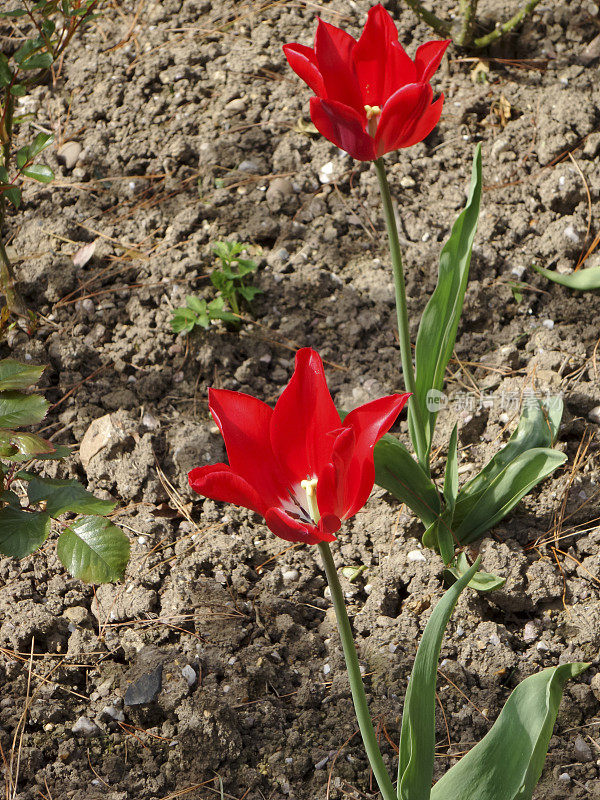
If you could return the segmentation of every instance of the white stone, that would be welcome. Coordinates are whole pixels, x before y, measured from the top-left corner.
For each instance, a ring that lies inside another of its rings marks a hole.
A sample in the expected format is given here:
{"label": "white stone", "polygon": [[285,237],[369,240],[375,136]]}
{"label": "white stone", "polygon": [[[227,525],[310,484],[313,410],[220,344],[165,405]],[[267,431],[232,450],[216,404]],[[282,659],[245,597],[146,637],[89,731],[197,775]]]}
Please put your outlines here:
{"label": "white stone", "polygon": [[334,167],[334,163],[331,161],[324,164],[319,170],[318,175],[319,179],[322,184],[328,184],[332,182],[333,178]]}
{"label": "white stone", "polygon": [[600,424],[600,406],[595,406],[589,413],[589,419],[593,422]]}
{"label": "white stone", "polygon": [[187,683],[189,687],[192,687],[195,683],[197,679],[197,675],[195,670],[189,665],[187,665],[182,668],[181,673]]}
{"label": "white stone", "polygon": [[426,558],[421,550],[413,550],[408,553],[407,558],[408,562],[425,562]]}
{"label": "white stone", "polygon": [[549,330],[552,330],[554,326],[554,320],[550,319],[547,319],[543,320],[542,325]]}
{"label": "white stone", "polygon": [[97,726],[95,722],[84,716],[81,716],[74,724],[72,727],[72,732],[77,735],[81,735],[85,737],[91,737],[101,735],[101,729]]}
{"label": "white stone", "polygon": [[577,245],[580,241],[580,235],[571,224],[564,229],[563,234],[565,237]]}
{"label": "white stone", "polygon": [[67,169],[72,169],[76,164],[82,151],[82,145],[75,141],[67,141],[57,149],[57,159],[62,162]]}
{"label": "white stone", "polygon": [[299,576],[299,571],[294,568],[290,568],[282,571],[282,579],[285,584],[289,584],[294,582],[298,580]]}

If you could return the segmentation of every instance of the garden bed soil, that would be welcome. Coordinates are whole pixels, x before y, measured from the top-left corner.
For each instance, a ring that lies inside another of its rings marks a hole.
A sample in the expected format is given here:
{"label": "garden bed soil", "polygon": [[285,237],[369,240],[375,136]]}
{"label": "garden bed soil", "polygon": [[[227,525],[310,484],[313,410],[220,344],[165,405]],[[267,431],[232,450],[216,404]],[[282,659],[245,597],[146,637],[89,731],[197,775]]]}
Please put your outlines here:
{"label": "garden bed soil", "polygon": [[[311,345],[322,354],[336,404],[346,409],[401,388],[392,281],[373,166],[354,162],[307,127],[309,91],[288,68],[280,46],[285,42],[311,43],[317,14],[357,35],[370,5],[365,0],[320,3],[125,0],[111,5],[74,44],[54,85],[37,87],[25,108],[71,150],[71,159],[48,152],[56,183],[26,187],[24,209],[10,224],[21,293],[40,318],[34,333],[9,330],[1,354],[47,365],[42,388],[54,406],[45,424],[57,443],[85,443],[66,468],[47,465],[43,473],[78,476],[90,489],[119,503],[117,521],[131,538],[132,558],[123,583],[92,588],[66,576],[51,542],[25,561],[0,560],[0,743],[7,758],[20,752],[18,782],[10,797],[103,800],[224,797],[278,800],[375,796],[376,791],[357,731],[323,568],[315,548],[286,546],[250,512],[193,496],[185,481],[188,469],[224,459],[223,444],[206,406],[208,386],[245,391],[273,404],[291,375],[295,348]],[[487,596],[464,592],[447,631],[439,674],[436,775],[484,735],[518,680],[565,660],[596,660],[600,640],[600,567],[598,294],[574,294],[539,277],[530,265],[572,270],[598,230],[600,183],[600,81],[588,46],[598,34],[598,5],[590,0],[541,4],[519,34],[494,49],[474,80],[475,59],[451,47],[433,86],[447,96],[441,124],[425,142],[385,158],[402,226],[412,330],[435,284],[439,251],[466,196],[474,146],[483,143],[485,189],[464,311],[446,387],[451,401],[440,416],[436,478],[452,425],[458,417],[462,481],[485,463],[514,429],[523,392],[564,394],[565,413],[558,444],[569,460],[480,542],[485,569],[507,577],[505,589]],[[405,508],[377,487],[363,511],[345,525],[333,549],[337,566],[365,567],[354,583],[343,579],[371,706],[388,763],[394,762],[403,698],[417,643],[432,607],[443,593],[441,560],[420,546],[421,526]],[[595,665],[567,687],[536,800],[600,797],[598,724],[600,687]],[[212,245],[224,238],[244,242],[259,265],[255,283],[262,291],[238,331],[216,324],[187,338],[172,333],[169,320],[188,293],[211,299]],[[388,3],[409,53],[431,34],[399,0]],[[506,16],[517,3],[492,0],[480,3],[484,24]],[[84,266],[74,266],[73,254],[95,240],[95,254]],[[90,448],[86,430],[99,418],[102,448]],[[404,421],[395,431],[407,443]],[[438,13],[454,10],[443,0]]]}

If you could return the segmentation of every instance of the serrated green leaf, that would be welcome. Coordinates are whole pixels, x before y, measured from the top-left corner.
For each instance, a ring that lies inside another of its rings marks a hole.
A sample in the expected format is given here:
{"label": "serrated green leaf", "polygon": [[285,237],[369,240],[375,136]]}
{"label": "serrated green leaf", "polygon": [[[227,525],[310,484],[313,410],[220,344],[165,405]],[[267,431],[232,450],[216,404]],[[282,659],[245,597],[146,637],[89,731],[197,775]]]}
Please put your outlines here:
{"label": "serrated green leaf", "polygon": [[586,291],[600,289],[600,266],[594,267],[584,268],[569,274],[564,275],[552,270],[539,267],[534,264],[533,267],[537,272],[546,278],[556,283],[576,291]]}
{"label": "serrated green leaf", "polygon": [[8,60],[5,54],[0,53],[0,87],[9,86],[13,78],[12,72],[9,66]]}
{"label": "serrated green leaf", "polygon": [[188,295],[186,298],[186,303],[188,308],[191,309],[199,315],[206,314],[206,310],[207,306],[206,301],[195,296]]}
{"label": "serrated green leaf", "polygon": [[9,176],[6,168],[2,165],[0,165],[0,182],[4,184],[9,184]]}
{"label": "serrated green leaf", "polygon": [[20,62],[20,67],[25,70],[46,69],[52,66],[54,59],[51,53],[47,52],[41,52],[39,53],[35,53],[27,58]]}
{"label": "serrated green leaf", "polygon": [[579,675],[590,664],[574,663],[546,669],[524,680],[512,693],[488,734],[440,779],[431,790],[431,800],[520,800],[532,800],[533,791],[541,774],[566,681]]}
{"label": "serrated green leaf", "polygon": [[36,135],[33,141],[29,146],[30,156],[32,159],[53,143],[55,138],[53,134],[48,134],[41,132]]}
{"label": "serrated green leaf", "polygon": [[390,434],[385,434],[374,448],[375,482],[409,507],[427,527],[436,521],[442,509],[440,497],[434,484],[400,441]]}
{"label": "serrated green leaf", "polygon": [[482,185],[481,156],[481,145],[477,146],[474,156],[470,191],[466,206],[454,225],[450,236],[441,253],[437,285],[423,313],[418,332],[415,351],[415,392],[409,404],[409,422],[412,442],[419,441],[415,433],[416,422],[413,403],[420,407],[420,417],[425,422],[426,452],[417,454],[421,463],[427,463],[437,416],[437,406],[428,409],[428,394],[430,390],[441,391],[443,386],[445,370],[453,351],[467,284],[473,241],[477,227]]}
{"label": "serrated green leaf", "polygon": [[18,209],[21,203],[21,192],[19,187],[15,186],[11,186],[7,188],[3,186],[2,190],[4,194],[14,207]]}
{"label": "serrated green leaf", "polygon": [[49,515],[45,513],[32,513],[10,506],[0,509],[0,553],[17,558],[23,558],[38,549],[44,542],[50,530],[51,522]]}
{"label": "serrated green leaf", "polygon": [[127,536],[117,527],[104,517],[94,516],[90,517],[82,517],[61,533],[57,545],[57,555],[71,575],[85,582],[94,583],[104,583],[116,581],[123,577],[129,558],[130,545]]}
{"label": "serrated green leaf", "polygon": [[36,384],[39,380],[45,368],[44,366],[24,364],[11,358],[8,358],[0,360],[0,391],[19,390],[25,389]]}
{"label": "serrated green leaf", "polygon": [[239,286],[236,291],[239,295],[244,298],[247,302],[251,302],[256,295],[262,293],[262,290],[256,287],[251,287]]}
{"label": "serrated green leaf", "polygon": [[[11,94],[16,97],[24,97],[27,93],[27,88],[22,84],[13,84],[10,90]],[[14,121],[16,121],[16,117],[15,119]]]}
{"label": "serrated green leaf", "polygon": [[24,146],[18,150],[16,154],[16,158],[17,168],[21,171],[29,159],[29,146]]}
{"label": "serrated green leaf", "polygon": [[12,455],[11,460],[28,460],[42,455],[55,454],[55,448],[52,443],[33,433],[8,431],[10,432],[0,432],[0,436],[9,434],[11,443],[17,448],[19,457],[16,459]]}
{"label": "serrated green leaf", "polygon": [[25,176],[42,183],[50,183],[55,177],[51,168],[44,164],[33,164],[22,169],[22,174]]}
{"label": "serrated green leaf", "polygon": [[55,518],[66,512],[104,516],[109,514],[116,508],[116,503],[96,498],[75,480],[65,480],[41,478],[30,479],[27,489],[30,502],[35,505],[46,500],[45,510],[51,517]]}
{"label": "serrated green leaf", "polygon": [[[479,558],[468,572],[447,590],[435,607],[426,625],[417,653],[406,694],[403,712],[399,750],[398,783],[398,800],[428,800],[432,782],[435,747],[435,693],[438,661],[443,635],[449,619],[461,593],[477,570],[480,562]],[[444,800],[455,799],[449,793]]]}
{"label": "serrated green leaf", "polygon": [[50,405],[45,399],[37,395],[26,395],[16,391],[8,391],[6,392],[0,392],[0,428],[14,428],[29,425],[33,425],[39,423],[44,417]]}

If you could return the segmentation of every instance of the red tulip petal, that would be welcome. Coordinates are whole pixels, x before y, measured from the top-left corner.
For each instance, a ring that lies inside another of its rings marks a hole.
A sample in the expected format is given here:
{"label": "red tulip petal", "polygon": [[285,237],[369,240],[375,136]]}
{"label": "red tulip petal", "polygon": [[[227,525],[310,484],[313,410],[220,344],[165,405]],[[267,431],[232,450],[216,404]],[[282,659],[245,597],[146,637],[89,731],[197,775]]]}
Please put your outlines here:
{"label": "red tulip petal", "polygon": [[310,105],[311,118],[315,126],[323,136],[354,158],[361,161],[368,161],[376,159],[375,148],[375,140],[367,134],[364,128],[366,121],[364,113],[360,115],[353,109],[348,106],[333,101],[316,98],[311,98]]}
{"label": "red tulip petal", "polygon": [[264,506],[274,505],[283,497],[287,496],[287,489],[276,463],[270,443],[270,426],[273,410],[263,402],[247,394],[231,391],[210,388],[209,393],[209,408],[223,436],[231,470],[252,486],[262,499]]}
{"label": "red tulip petal", "polygon": [[315,526],[300,522],[289,516],[286,512],[279,508],[274,507],[268,509],[265,516],[267,525],[272,532],[281,539],[292,542],[300,542],[308,544],[316,544],[322,541],[334,541],[336,537],[326,530],[320,530]]}
{"label": "red tulip petal", "polygon": [[316,62],[324,83],[325,91],[324,97],[329,100],[338,102],[355,109],[359,113],[364,110],[364,105],[352,58],[352,51],[356,44],[355,40],[343,30],[319,20],[315,40],[315,48]]}
{"label": "red tulip petal", "polygon": [[271,423],[271,445],[276,457],[283,468],[290,484],[318,476],[325,464],[329,461],[334,441],[327,433],[340,427],[340,418],[327,387],[322,361],[317,353],[308,347],[297,351],[294,374],[276,404]]}
{"label": "red tulip petal", "polygon": [[412,141],[421,119],[430,105],[433,92],[430,85],[425,83],[407,85],[397,91],[386,103],[380,117],[375,137],[377,156],[405,146],[405,142]]}
{"label": "red tulip petal", "polygon": [[225,464],[215,464],[208,466],[196,468],[188,473],[189,486],[197,493],[218,501],[230,503],[250,509],[264,517],[266,509],[265,503],[253,487],[238,475],[231,471],[230,467]]}
{"label": "red tulip petal", "polygon": [[444,99],[444,95],[442,94],[434,103],[430,105],[421,118],[411,137],[398,147],[409,147],[425,139],[437,125],[441,116]]}
{"label": "red tulip petal", "polygon": [[431,78],[437,69],[447,48],[451,40],[437,41],[434,40],[420,45],[417,50],[415,56],[415,62],[417,73],[416,78],[416,82],[429,82]]}
{"label": "red tulip petal", "polygon": [[337,432],[331,458],[331,462],[327,464],[318,476],[317,493],[317,504],[321,514],[334,514],[343,519],[348,506],[346,501],[347,489],[347,471],[355,448],[356,440],[353,429],[345,427]]}
{"label": "red tulip petal", "polygon": [[378,440],[389,430],[409,398],[410,394],[396,394],[375,400],[355,409],[346,416],[343,426],[352,428],[356,441],[352,458],[347,468],[345,477],[346,495],[345,503],[347,507],[343,516],[348,518],[354,515],[366,502],[373,487],[375,474],[373,458],[373,449]]}
{"label": "red tulip petal", "polygon": [[323,80],[318,68],[314,51],[310,48],[300,44],[292,43],[283,46],[283,50],[290,66],[298,75],[313,91],[317,95],[322,97],[325,93],[325,89]]}
{"label": "red tulip petal", "polygon": [[364,104],[383,106],[388,98],[401,86],[416,82],[416,69],[413,62],[398,42],[398,32],[390,15],[380,4],[370,9],[364,30],[353,52],[353,58]]}

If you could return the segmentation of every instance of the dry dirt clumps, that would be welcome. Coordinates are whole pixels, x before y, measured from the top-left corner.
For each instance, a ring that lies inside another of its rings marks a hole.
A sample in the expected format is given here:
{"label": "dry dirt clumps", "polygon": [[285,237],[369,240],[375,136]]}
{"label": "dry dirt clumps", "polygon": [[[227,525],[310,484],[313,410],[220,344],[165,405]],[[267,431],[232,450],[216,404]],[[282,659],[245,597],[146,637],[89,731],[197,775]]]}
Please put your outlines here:
{"label": "dry dirt clumps", "polygon": [[[48,156],[59,179],[48,187],[30,186],[13,240],[21,289],[41,321],[32,338],[13,330],[1,354],[47,364],[45,394],[56,407],[47,420],[56,442],[82,445],[68,467],[96,491],[120,502],[119,522],[132,539],[132,560],[124,583],[95,590],[65,576],[51,546],[21,562],[0,561],[0,743],[7,758],[21,750],[14,800],[104,800],[231,797],[305,800],[367,796],[374,790],[354,719],[325,578],[314,551],[276,541],[251,513],[191,496],[184,477],[188,468],[224,459],[222,441],[207,411],[208,385],[249,392],[273,404],[291,374],[296,347],[314,346],[327,362],[329,384],[339,407],[349,408],[400,388],[391,278],[375,175],[369,165],[355,163],[307,127],[309,92],[285,65],[282,42],[312,43],[316,13],[356,34],[370,6],[369,2],[277,3],[222,0],[126,0],[114,3],[74,45],[55,87],[37,86],[33,101],[37,118],[73,147]],[[507,576],[506,589],[493,595],[463,595],[445,638],[439,681],[438,774],[485,733],[517,681],[546,665],[597,658],[600,636],[599,374],[597,294],[575,295],[540,278],[530,264],[570,271],[597,231],[600,190],[600,90],[597,61],[585,66],[578,58],[597,33],[598,7],[592,0],[540,4],[519,35],[492,52],[485,84],[472,81],[472,62],[452,48],[434,86],[447,96],[441,124],[426,142],[386,158],[402,224],[410,311],[420,312],[434,286],[439,250],[464,199],[473,147],[483,141],[485,190],[465,309],[446,391],[458,401],[440,416],[440,442],[445,441],[458,415],[464,480],[496,451],[515,424],[519,398],[525,389],[564,393],[565,414],[558,445],[569,455],[566,466],[525,499],[482,543],[485,569]],[[420,525],[384,492],[376,489],[364,511],[345,527],[334,549],[337,566],[366,567],[355,582],[344,582],[373,712],[391,765],[404,695],[417,639],[442,589],[440,559],[419,547]],[[598,732],[600,687],[595,665],[567,689],[536,800],[600,797]],[[254,315],[235,332],[217,324],[185,341],[170,331],[171,310],[191,294],[210,299],[211,244],[224,238],[246,242],[259,265]],[[387,3],[409,52],[431,34],[399,0]],[[516,2],[489,0],[481,5],[487,19],[504,18]],[[96,239],[94,255],[76,267],[73,254]]]}

